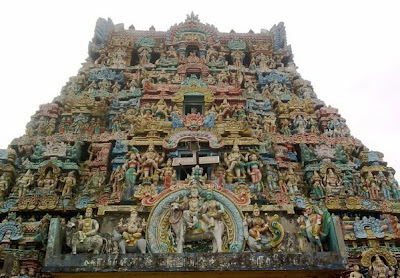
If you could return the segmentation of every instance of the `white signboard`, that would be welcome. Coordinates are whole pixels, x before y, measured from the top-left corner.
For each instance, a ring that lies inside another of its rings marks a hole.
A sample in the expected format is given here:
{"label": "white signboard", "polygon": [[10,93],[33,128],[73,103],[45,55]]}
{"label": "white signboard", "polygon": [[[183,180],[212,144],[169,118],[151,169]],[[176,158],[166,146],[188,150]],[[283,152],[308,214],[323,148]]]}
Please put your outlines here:
{"label": "white signboard", "polygon": [[221,157],[218,156],[208,156],[204,157],[199,157],[199,164],[215,164],[220,162],[219,158]]}

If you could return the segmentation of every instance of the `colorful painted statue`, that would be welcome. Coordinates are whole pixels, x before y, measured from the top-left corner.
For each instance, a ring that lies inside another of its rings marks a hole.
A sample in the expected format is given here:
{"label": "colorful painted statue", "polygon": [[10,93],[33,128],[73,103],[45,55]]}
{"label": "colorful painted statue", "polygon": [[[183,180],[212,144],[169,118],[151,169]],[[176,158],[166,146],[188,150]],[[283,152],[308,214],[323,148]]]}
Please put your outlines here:
{"label": "colorful painted statue", "polygon": [[[244,169],[245,165],[246,157],[242,155],[238,146],[234,145],[232,148],[231,152],[229,154],[225,153],[224,154],[224,160],[228,168],[227,167],[227,172],[230,176],[231,181],[235,180],[242,179],[245,177],[245,171]],[[245,155],[248,157],[248,154]]]}
{"label": "colorful painted statue", "polygon": [[317,207],[313,207],[309,204],[304,211],[302,216],[299,217],[297,221],[301,226],[299,227],[302,231],[304,237],[306,237],[315,249],[323,252],[324,248],[322,243],[328,236],[330,231],[331,221],[332,221],[329,212],[324,209]]}
{"label": "colorful painted statue", "polygon": [[214,227],[216,222],[222,220],[222,216],[224,212],[224,208],[221,203],[215,200],[213,194],[212,190],[210,190],[206,192],[206,199],[201,208],[201,213],[202,219],[208,226],[210,228]]}
{"label": "colorful painted statue", "polygon": [[52,170],[48,170],[43,178],[43,176],[42,176],[39,178],[38,183],[38,187],[44,189],[44,190],[49,192],[54,190],[56,188],[58,181],[57,177],[56,176],[53,172]]}
{"label": "colorful painted statue", "polygon": [[34,177],[30,170],[28,170],[24,175],[20,176],[21,177],[17,180],[18,192],[18,196],[20,197],[24,196],[33,184],[34,182]]}
{"label": "colorful painted statue", "polygon": [[72,194],[72,190],[73,188],[76,184],[76,180],[74,171],[70,171],[67,176],[68,177],[62,178],[59,180],[64,183],[63,192],[62,190],[62,195],[63,197]]}
{"label": "colorful painted statue", "polygon": [[176,172],[172,166],[172,160],[173,159],[169,158],[166,163],[166,165],[165,167],[161,169],[160,179],[164,181],[164,187],[165,189],[169,188],[174,180],[176,180]]}
{"label": "colorful painted statue", "polygon": [[139,173],[140,161],[140,156],[137,150],[134,150],[128,154],[128,159],[125,163],[123,167],[125,171],[125,179],[128,186],[134,186],[137,180],[137,177]]}
{"label": "colorful painted statue", "polygon": [[66,232],[66,243],[72,250],[72,254],[93,252],[93,254],[99,254],[101,250],[103,243],[103,239],[99,234],[98,236],[99,225],[98,221],[92,218],[92,207],[87,207],[84,220],[81,216],[77,218],[79,219],[74,218],[69,221],[67,225]]}
{"label": "colorful painted statue", "polygon": [[11,175],[10,173],[3,173],[0,178],[0,200],[1,200],[5,197],[8,192],[9,191],[12,180]]}
{"label": "colorful painted statue", "polygon": [[121,196],[123,188],[124,188],[125,176],[123,169],[119,166],[117,168],[112,174],[110,178],[110,183],[112,183],[112,196],[114,196],[117,198],[119,198]]}
{"label": "colorful painted statue", "polygon": [[155,150],[154,145],[150,144],[147,151],[141,156],[141,168],[142,172],[141,179],[152,179],[154,174],[159,168],[158,168],[160,163],[164,160],[165,155],[164,151],[160,156]]}
{"label": "colorful painted statue", "polygon": [[364,275],[359,272],[359,268],[360,269],[358,265],[354,265],[353,267],[353,271],[350,273],[349,278],[364,278]]}
{"label": "colorful painted statue", "polygon": [[256,204],[253,209],[253,217],[246,213],[244,223],[244,234],[247,241],[247,244],[251,252],[260,252],[271,249],[276,250],[283,240],[284,236],[284,230],[282,225],[278,222],[279,216],[277,215],[270,217],[265,213],[265,221],[260,215],[260,209]]}
{"label": "colorful painted statue", "polygon": [[256,241],[261,241],[261,235],[266,233],[268,230],[268,225],[262,217],[260,217],[260,211],[259,209],[256,205],[253,211],[253,218],[249,215],[246,216],[247,225],[249,228],[249,236],[253,237]]}
{"label": "colorful painted statue", "polygon": [[138,215],[137,210],[132,210],[129,217],[125,220],[121,218],[116,229],[113,230],[113,234],[114,238],[118,243],[121,254],[125,254],[126,252],[133,253],[135,252],[146,253],[146,240],[143,238],[142,233],[146,227],[146,223],[145,219],[142,220]]}
{"label": "colorful painted statue", "polygon": [[249,155],[249,159],[250,161],[246,163],[247,171],[251,178],[253,184],[255,184],[261,182],[262,177],[261,168],[263,165],[261,161],[259,159],[256,153],[252,153]]}
{"label": "colorful painted statue", "polygon": [[311,178],[312,190],[316,197],[320,198],[324,197],[325,193],[325,190],[323,185],[321,176],[319,175],[317,171],[314,171],[314,173],[312,177]]}
{"label": "colorful painted statue", "polygon": [[369,274],[370,274],[372,278],[386,278],[393,277],[393,276],[395,273],[395,271],[393,267],[391,267],[389,268],[382,260],[379,255],[375,255],[375,259],[369,269]]}
{"label": "colorful painted statue", "polygon": [[225,231],[225,226],[222,220],[223,208],[222,204],[215,200],[212,192],[207,192],[207,197],[205,202],[200,198],[197,185],[192,185],[191,192],[189,198],[185,198],[181,204],[177,201],[171,204],[169,221],[176,238],[176,253],[182,253],[185,242],[189,242],[207,239],[212,239],[212,252],[222,252],[222,238]]}

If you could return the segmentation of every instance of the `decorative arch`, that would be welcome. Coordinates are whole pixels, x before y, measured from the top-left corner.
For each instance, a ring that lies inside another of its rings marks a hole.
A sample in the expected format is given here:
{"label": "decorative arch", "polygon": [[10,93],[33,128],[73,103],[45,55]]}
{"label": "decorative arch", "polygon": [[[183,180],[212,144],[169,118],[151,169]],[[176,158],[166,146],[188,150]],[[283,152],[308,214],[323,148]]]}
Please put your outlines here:
{"label": "decorative arch", "polygon": [[389,251],[385,249],[381,248],[377,247],[379,248],[375,248],[365,251],[363,253],[361,261],[361,265],[365,267],[370,267],[372,264],[372,258],[376,256],[380,256],[384,258],[389,266],[396,266],[397,262],[397,261]]}
{"label": "decorative arch", "polygon": [[[175,251],[170,240],[168,240],[169,235],[168,231],[170,226],[168,220],[170,213],[169,209],[164,208],[171,208],[171,204],[190,195],[190,189],[184,188],[167,195],[156,204],[150,213],[146,234],[147,236],[146,240],[151,253],[174,253]],[[223,217],[228,232],[224,243],[226,251],[233,252],[241,251],[244,249],[245,243],[243,220],[243,215],[234,202],[226,195],[213,189],[212,191],[215,199],[222,204],[226,212]],[[206,189],[200,189],[200,195],[204,195]]]}
{"label": "decorative arch", "polygon": [[195,76],[191,76],[185,80],[179,90],[173,95],[172,100],[177,106],[180,109],[182,109],[185,95],[196,94],[201,94],[204,96],[205,108],[208,109],[211,107],[215,99],[213,92],[209,89],[207,87],[204,83]]}
{"label": "decorative arch", "polygon": [[223,147],[224,145],[221,141],[221,140],[220,136],[217,136],[214,132],[199,130],[201,131],[195,131],[186,130],[182,131],[179,131],[173,134],[163,142],[163,147],[166,149],[173,149],[177,148],[179,142],[184,139],[193,138],[207,140],[211,149],[219,149]]}

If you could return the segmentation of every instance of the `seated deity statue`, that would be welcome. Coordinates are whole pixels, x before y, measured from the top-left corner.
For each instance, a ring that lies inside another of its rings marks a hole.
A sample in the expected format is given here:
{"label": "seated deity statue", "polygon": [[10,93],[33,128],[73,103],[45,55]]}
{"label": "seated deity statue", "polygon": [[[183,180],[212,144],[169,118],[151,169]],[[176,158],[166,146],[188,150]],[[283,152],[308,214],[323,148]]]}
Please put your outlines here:
{"label": "seated deity statue", "polygon": [[249,235],[255,239],[256,241],[260,241],[262,237],[262,235],[266,234],[268,230],[268,225],[264,219],[260,216],[260,210],[256,204],[253,210],[253,216],[251,217],[250,215],[246,214],[246,219],[247,225],[249,229]]}
{"label": "seated deity statue", "polygon": [[55,189],[57,185],[58,181],[57,176],[52,172],[54,171],[50,170],[46,172],[45,176],[43,176],[39,177],[38,182],[39,189],[40,188],[42,188],[47,191],[51,191]]}
{"label": "seated deity statue", "polygon": [[330,187],[333,188],[337,187],[341,185],[341,181],[340,177],[336,174],[332,168],[329,168],[326,174],[324,175],[323,179],[326,187]]}
{"label": "seated deity statue", "polygon": [[227,98],[224,98],[223,102],[221,104],[217,109],[218,113],[218,115],[224,119],[226,119],[230,118],[233,112],[233,108],[232,107],[227,100]]}
{"label": "seated deity statue", "polygon": [[142,237],[142,231],[144,231],[146,227],[146,223],[144,218],[143,221],[138,215],[137,211],[136,210],[132,210],[129,217],[125,220],[121,218],[118,224],[118,229],[122,232],[122,236],[128,245],[134,245],[136,242],[136,240]]}
{"label": "seated deity statue", "polygon": [[202,126],[204,125],[204,120],[203,116],[199,113],[195,107],[191,107],[191,112],[186,115],[183,122],[186,127],[191,130],[197,130]]}
{"label": "seated deity statue", "polygon": [[195,51],[192,51],[188,54],[190,55],[186,58],[186,62],[189,63],[198,63],[200,62],[200,58],[197,56]]}
{"label": "seated deity statue", "polygon": [[155,111],[155,116],[161,119],[168,119],[168,115],[169,109],[164,99],[162,98],[153,106],[153,110]]}
{"label": "seated deity statue", "polygon": [[369,268],[369,273],[371,277],[372,278],[384,278],[393,277],[393,276],[395,273],[395,269],[392,267],[389,268],[383,261],[380,257],[379,255],[375,255],[375,259],[372,263],[372,264]]}
{"label": "seated deity statue", "polygon": [[177,52],[174,48],[173,46],[170,46],[166,52],[166,58],[171,65],[175,65],[177,64],[179,60]]}
{"label": "seated deity statue", "polygon": [[80,243],[84,243],[90,240],[88,239],[98,234],[99,226],[99,225],[98,221],[92,218],[93,214],[92,213],[92,208],[90,207],[89,206],[86,210],[85,216],[84,220],[81,216],[78,220],[78,224],[77,226],[78,232],[77,230],[76,235]]}
{"label": "seated deity statue", "polygon": [[186,224],[189,229],[194,229],[198,223],[199,219],[200,203],[201,202],[198,189],[197,186],[193,185],[191,189],[189,198],[185,198],[182,206],[183,210],[183,219],[185,220]]}
{"label": "seated deity statue", "polygon": [[217,220],[221,220],[224,212],[224,208],[222,204],[219,202],[215,200],[212,190],[208,190],[206,194],[206,198],[204,202],[201,207],[201,219],[208,225],[208,229],[215,226],[215,221]]}

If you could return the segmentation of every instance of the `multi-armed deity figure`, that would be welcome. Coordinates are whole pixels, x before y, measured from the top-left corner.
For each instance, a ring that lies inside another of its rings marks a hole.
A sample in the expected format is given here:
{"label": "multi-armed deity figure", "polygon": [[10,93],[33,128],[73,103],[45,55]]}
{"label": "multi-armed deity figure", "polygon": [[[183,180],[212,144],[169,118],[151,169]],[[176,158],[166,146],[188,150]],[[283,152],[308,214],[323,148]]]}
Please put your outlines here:
{"label": "multi-armed deity figure", "polygon": [[234,145],[232,148],[231,152],[229,154],[225,153],[224,154],[224,160],[228,168],[227,171],[230,182],[234,180],[239,180],[245,178],[245,162],[246,162],[248,158],[248,154],[245,156],[241,153],[239,148],[238,145]]}
{"label": "multi-armed deity figure", "polygon": [[154,144],[150,144],[147,151],[141,156],[141,169],[142,173],[141,175],[141,179],[152,179],[154,174],[159,168],[160,163],[164,160],[165,155],[164,151],[160,156],[155,150]]}

